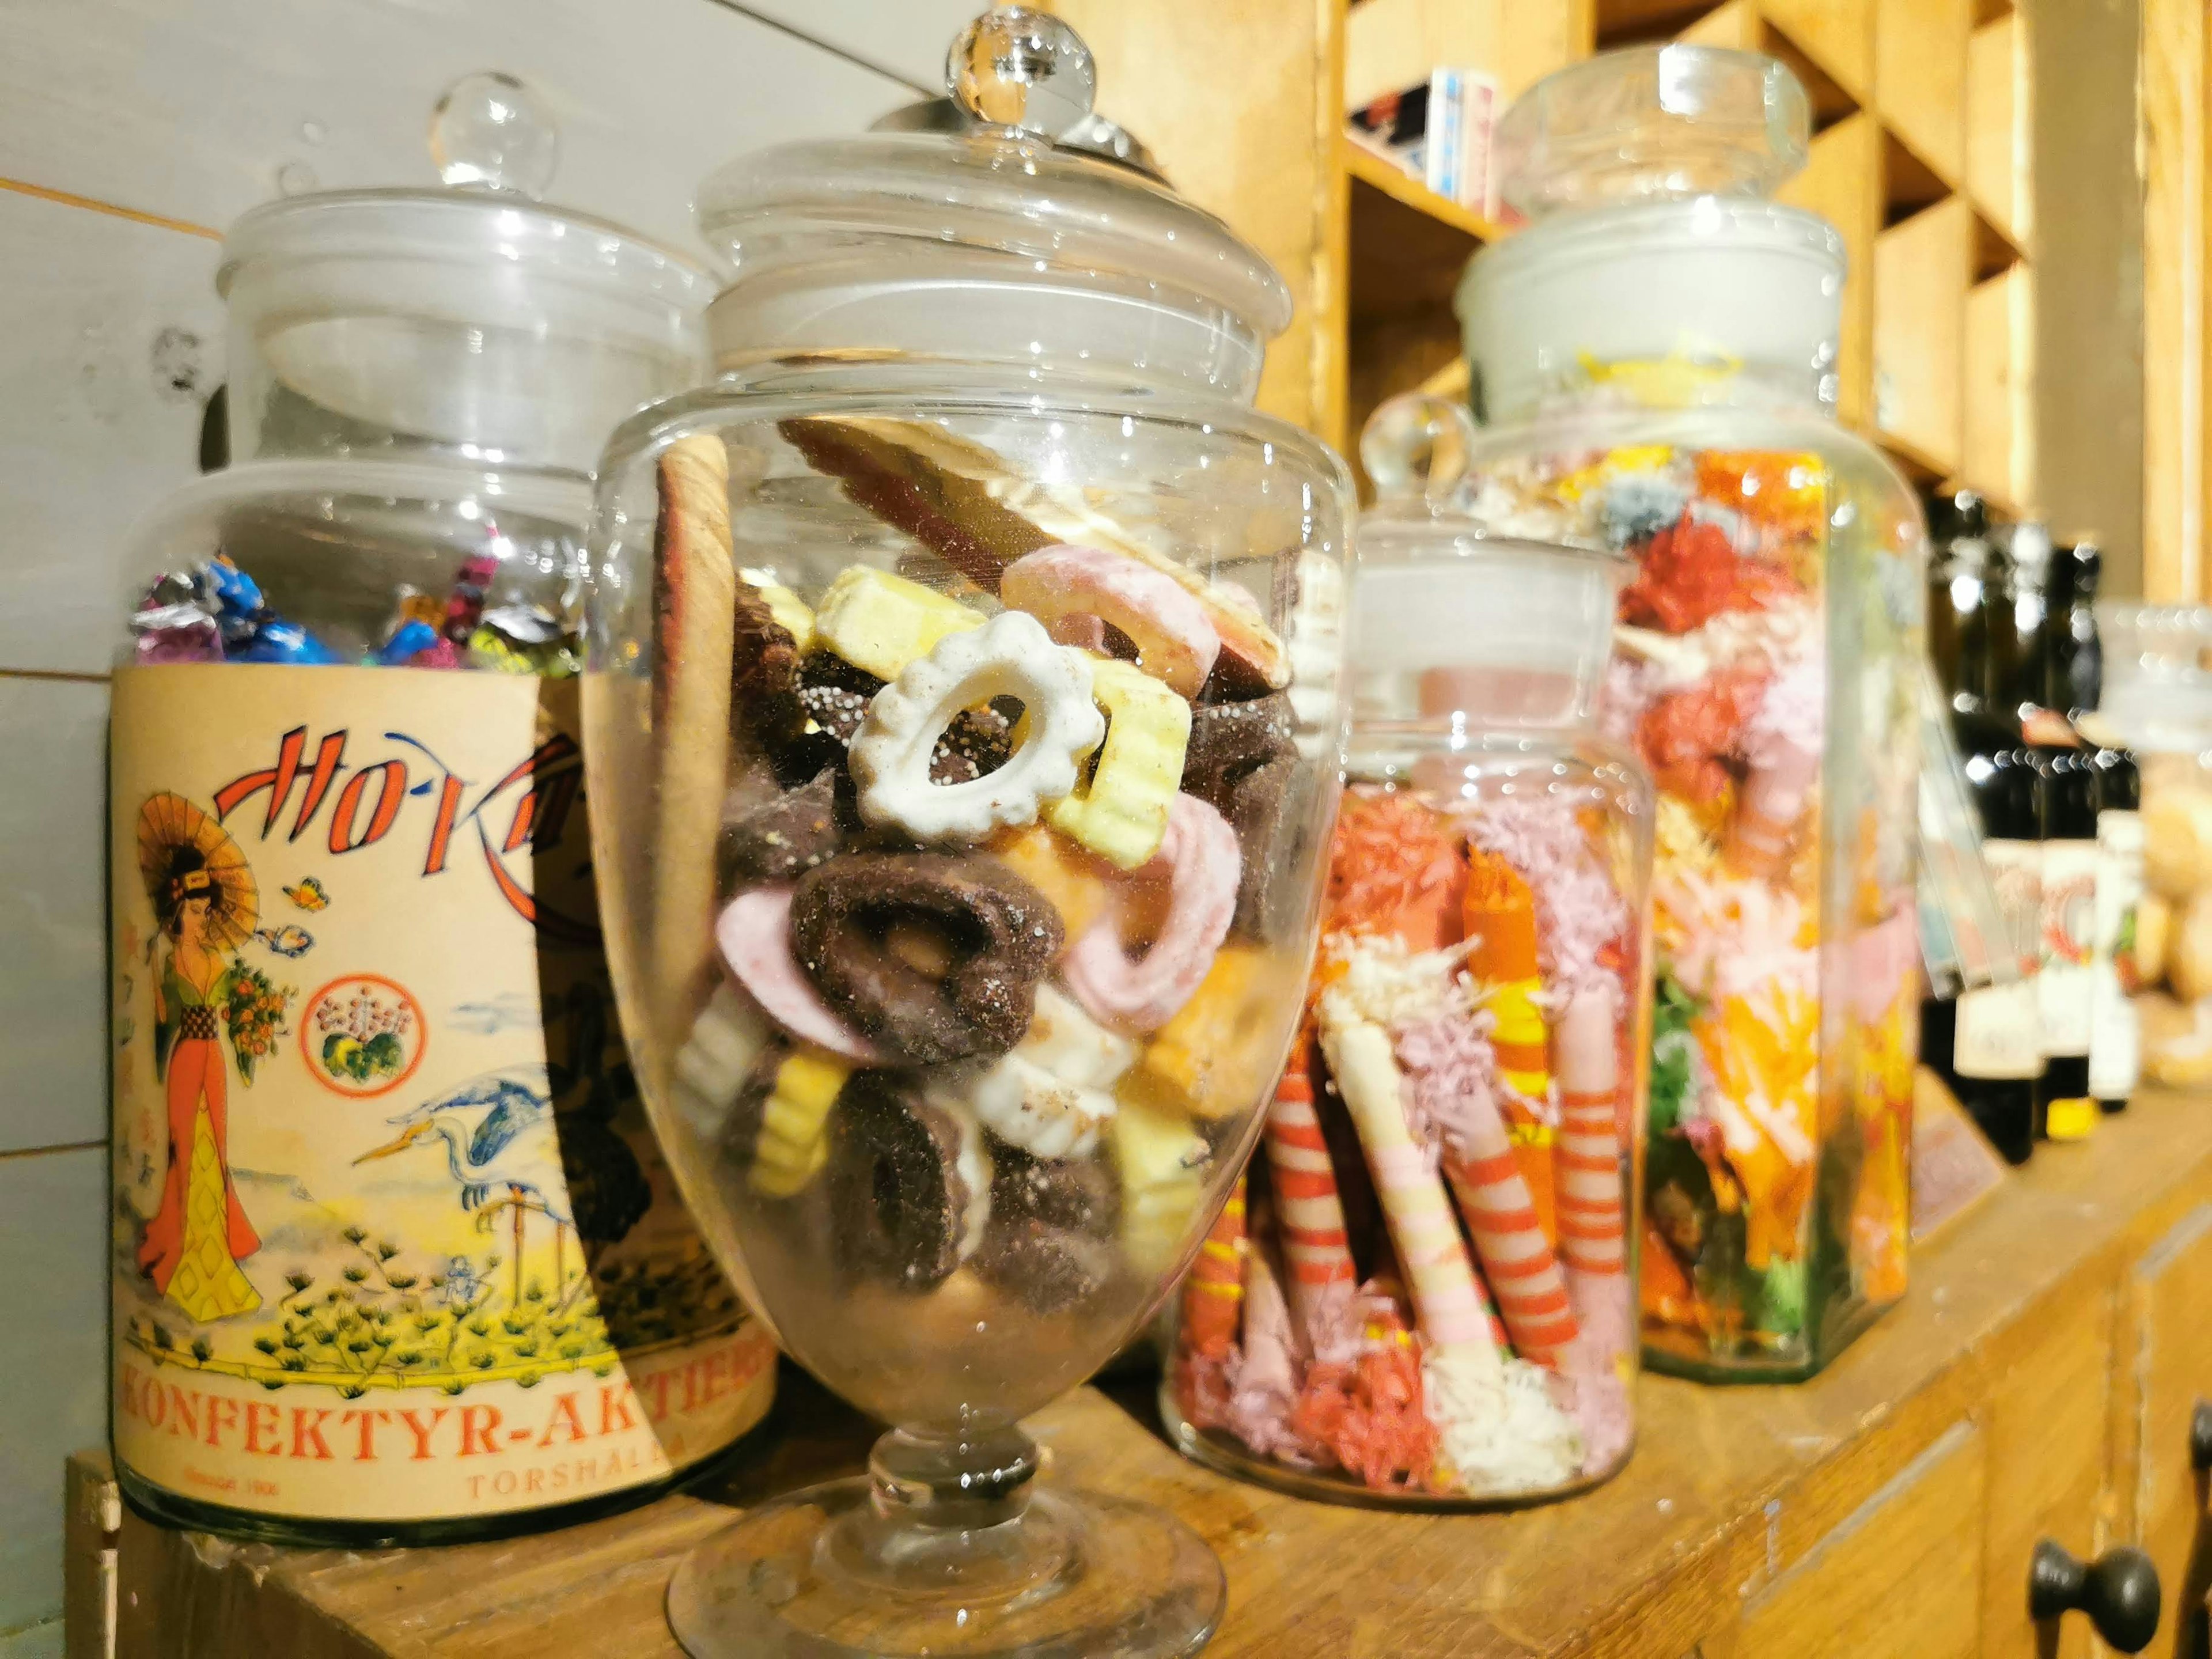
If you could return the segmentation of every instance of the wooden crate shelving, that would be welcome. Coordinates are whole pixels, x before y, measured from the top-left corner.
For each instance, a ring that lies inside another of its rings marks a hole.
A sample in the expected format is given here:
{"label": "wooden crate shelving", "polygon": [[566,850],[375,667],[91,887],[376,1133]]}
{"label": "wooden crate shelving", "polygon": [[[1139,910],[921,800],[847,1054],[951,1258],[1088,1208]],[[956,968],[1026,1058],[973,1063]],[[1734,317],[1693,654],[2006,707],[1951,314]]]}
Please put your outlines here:
{"label": "wooden crate shelving", "polygon": [[[1507,99],[1540,76],[1605,47],[1677,39],[1769,53],[1790,64],[1812,97],[1814,133],[1808,164],[1780,197],[1826,216],[1842,234],[1850,265],[1838,368],[1839,417],[1886,447],[1917,479],[1967,483],[2016,511],[2036,507],[2032,410],[2034,285],[2027,258],[2033,222],[2025,18],[2002,0],[1335,0],[1347,82],[1373,92],[1409,83],[1437,63],[1497,73]],[[1341,221],[1323,240],[1322,293],[1337,295],[1340,424],[1326,434],[1350,453],[1365,417],[1384,397],[1418,387],[1463,396],[1467,383],[1450,300],[1463,259],[1502,229],[1437,198],[1374,155],[1343,144],[1337,164],[1349,180]]]}

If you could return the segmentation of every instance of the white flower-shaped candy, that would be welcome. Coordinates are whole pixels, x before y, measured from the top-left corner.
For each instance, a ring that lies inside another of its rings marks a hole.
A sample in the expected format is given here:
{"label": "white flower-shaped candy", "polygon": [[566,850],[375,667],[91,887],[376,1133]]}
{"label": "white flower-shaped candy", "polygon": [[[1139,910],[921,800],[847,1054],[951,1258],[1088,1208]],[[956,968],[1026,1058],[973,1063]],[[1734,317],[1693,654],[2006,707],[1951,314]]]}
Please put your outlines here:
{"label": "white flower-shaped candy", "polygon": [[[1079,763],[1103,741],[1106,721],[1093,701],[1091,663],[1082,653],[1056,645],[1035,617],[1007,611],[981,628],[949,635],[874,696],[848,751],[860,815],[871,825],[895,828],[924,843],[977,842],[1000,829],[1032,823],[1043,805],[1069,795],[1077,785]],[[938,786],[928,777],[932,754],[939,738],[961,711],[1005,696],[1019,699],[1026,713],[1024,740],[1000,769],[963,783]]]}

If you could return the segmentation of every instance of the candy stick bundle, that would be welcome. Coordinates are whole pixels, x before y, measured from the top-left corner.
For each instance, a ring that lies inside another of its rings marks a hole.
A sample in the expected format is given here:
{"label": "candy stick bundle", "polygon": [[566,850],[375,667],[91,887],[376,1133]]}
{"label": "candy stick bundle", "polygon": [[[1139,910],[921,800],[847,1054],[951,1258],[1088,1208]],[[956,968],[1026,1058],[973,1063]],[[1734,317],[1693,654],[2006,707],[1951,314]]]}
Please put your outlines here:
{"label": "candy stick bundle", "polygon": [[[1255,1164],[1241,1305],[1221,1288],[1228,1255],[1206,1255],[1187,1285],[1175,1376],[1179,1403],[1192,1427],[1223,1430],[1256,1455],[1381,1489],[1484,1499],[1556,1491],[1610,1470],[1625,1454],[1634,1324],[1628,1266],[1624,1055],[1634,1005],[1620,968],[1639,955],[1601,841],[1573,805],[1507,798],[1434,808],[1420,794],[1354,786],[1341,805],[1323,944],[1301,1040],[1270,1104],[1265,1159]],[[1371,1186],[1376,1237],[1363,1239],[1347,1193]],[[1225,1354],[1224,1312],[1242,1313]],[[1227,1410],[1208,1366],[1226,1368]]]}

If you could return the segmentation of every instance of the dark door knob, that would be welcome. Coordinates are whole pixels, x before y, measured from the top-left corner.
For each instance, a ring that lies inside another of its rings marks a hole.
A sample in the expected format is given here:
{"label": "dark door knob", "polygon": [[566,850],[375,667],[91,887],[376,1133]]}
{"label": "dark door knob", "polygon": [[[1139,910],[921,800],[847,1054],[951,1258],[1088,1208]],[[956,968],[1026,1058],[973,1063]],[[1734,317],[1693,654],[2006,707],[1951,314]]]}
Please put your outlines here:
{"label": "dark door knob", "polygon": [[2086,1565],[2057,1544],[2045,1538],[2035,1545],[2030,1575],[2030,1610],[2034,1620],[2050,1620],[2072,1609],[2085,1612],[2105,1642],[2125,1654],[2137,1653],[2148,1644],[2157,1631],[2162,1595],[2155,1565],[2145,1553],[2131,1547],[2118,1547]]}
{"label": "dark door knob", "polygon": [[2189,1438],[2192,1466],[2200,1472],[2212,1472],[2212,1403],[2199,1400],[2193,1407]]}

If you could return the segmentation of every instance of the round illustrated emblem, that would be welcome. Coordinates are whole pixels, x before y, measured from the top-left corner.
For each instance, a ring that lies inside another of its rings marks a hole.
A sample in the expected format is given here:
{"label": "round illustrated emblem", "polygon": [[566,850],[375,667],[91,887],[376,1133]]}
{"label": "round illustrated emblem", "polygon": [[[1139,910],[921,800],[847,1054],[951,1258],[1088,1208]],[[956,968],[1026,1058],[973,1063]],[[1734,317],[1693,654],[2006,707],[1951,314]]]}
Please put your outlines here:
{"label": "round illustrated emblem", "polygon": [[299,1023],[300,1042],[310,1074],[325,1087],[350,1098],[370,1098],[396,1089],[417,1070],[427,1046],[427,1030],[421,1007],[412,994],[392,980],[372,974],[355,974],[333,980],[316,991],[307,1003]]}

